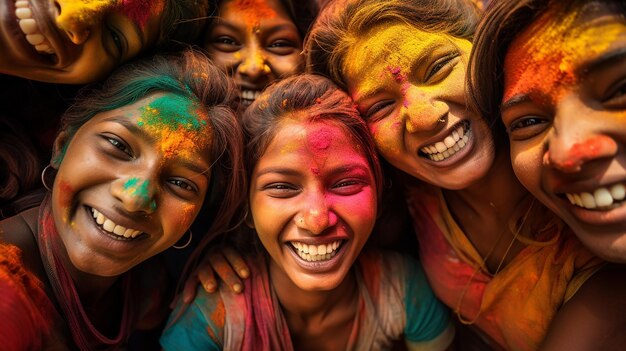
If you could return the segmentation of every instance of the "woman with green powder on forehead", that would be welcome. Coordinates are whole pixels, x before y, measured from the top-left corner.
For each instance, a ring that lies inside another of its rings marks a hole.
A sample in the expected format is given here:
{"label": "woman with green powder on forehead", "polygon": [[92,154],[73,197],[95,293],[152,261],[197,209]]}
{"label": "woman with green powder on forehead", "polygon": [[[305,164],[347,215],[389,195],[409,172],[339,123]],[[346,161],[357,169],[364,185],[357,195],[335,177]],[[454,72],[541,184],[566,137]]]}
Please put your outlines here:
{"label": "woman with green powder on forehead", "polygon": [[[29,272],[38,283],[32,289],[45,292],[49,302],[39,309],[49,325],[39,329],[39,342],[42,346],[84,350],[101,349],[113,350],[124,346],[133,330],[155,328],[164,320],[175,282],[168,282],[160,253],[168,249],[185,247],[192,239],[191,225],[199,218],[213,218],[210,234],[196,233],[202,248],[216,232],[227,230],[245,193],[242,163],[242,134],[237,120],[230,106],[235,96],[231,82],[201,54],[186,52],[180,56],[158,57],[126,66],[117,71],[101,86],[88,91],[64,114],[51,162],[41,177],[50,190],[41,205],[0,222],[0,246],[12,253],[12,264]],[[38,296],[25,288],[11,290],[14,296]],[[6,345],[12,350],[19,345],[18,337],[9,335]],[[0,271],[1,280],[13,278],[12,272]],[[18,324],[19,320],[1,322]]]}

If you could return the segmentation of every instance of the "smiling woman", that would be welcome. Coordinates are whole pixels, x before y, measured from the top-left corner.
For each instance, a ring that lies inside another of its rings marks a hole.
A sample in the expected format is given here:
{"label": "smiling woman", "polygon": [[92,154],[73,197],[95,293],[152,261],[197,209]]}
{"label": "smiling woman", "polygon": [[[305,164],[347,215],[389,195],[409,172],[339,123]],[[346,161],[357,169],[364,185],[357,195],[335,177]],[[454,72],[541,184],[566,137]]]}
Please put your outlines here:
{"label": "smiling woman", "polygon": [[69,84],[83,84],[101,79],[122,63],[136,56],[147,52],[156,47],[164,49],[176,44],[195,40],[207,14],[208,3],[194,0],[160,0],[152,1],[130,0],[119,1],[107,0],[15,0],[7,0],[0,4],[0,60],[0,73],[46,82]]}
{"label": "smiling woman", "polygon": [[168,282],[157,255],[177,243],[199,215],[213,218],[211,231],[201,239],[199,246],[203,247],[214,234],[228,228],[245,192],[242,162],[242,132],[230,106],[234,97],[234,88],[226,77],[201,54],[186,51],[182,56],[159,57],[127,66],[117,71],[101,86],[87,92],[63,117],[61,131],[56,138],[53,159],[42,177],[47,184],[53,172],[55,181],[42,205],[0,223],[3,246],[15,245],[24,253],[23,265],[44,283],[50,299],[57,304],[65,323],[52,324],[42,343],[69,339],[68,348],[85,350],[100,349],[117,349],[125,343],[132,329],[157,326],[165,316],[168,297],[175,283]]}
{"label": "smiling woman", "polygon": [[317,12],[317,3],[313,0],[308,0],[297,4],[287,0],[218,0],[217,17],[212,20],[205,35],[203,46],[216,64],[231,75],[240,89],[240,97],[244,107],[249,106],[270,83],[303,71],[304,67],[304,58],[301,53],[303,39]]}

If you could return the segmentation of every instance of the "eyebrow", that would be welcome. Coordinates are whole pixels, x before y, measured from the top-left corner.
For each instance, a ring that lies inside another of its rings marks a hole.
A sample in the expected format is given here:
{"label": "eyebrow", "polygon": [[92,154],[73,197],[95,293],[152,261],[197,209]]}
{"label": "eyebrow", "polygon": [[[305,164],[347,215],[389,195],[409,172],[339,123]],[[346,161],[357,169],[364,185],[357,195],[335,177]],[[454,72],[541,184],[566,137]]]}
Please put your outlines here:
{"label": "eyebrow", "polygon": [[[363,171],[365,173],[369,173],[370,168],[362,164],[356,163],[344,165],[332,169],[327,173],[332,176],[357,170]],[[301,174],[301,172],[292,168],[284,167],[270,167],[262,170],[257,173],[257,177],[270,173],[274,173],[289,176],[296,176]]]}
{"label": "eyebrow", "polygon": [[529,102],[536,101],[548,101],[552,99],[550,95],[533,89],[532,91],[517,94],[505,101],[500,105],[500,112],[513,107],[517,105]]}
{"label": "eyebrow", "polygon": [[[433,51],[445,45],[437,44],[433,45],[433,43],[437,39],[432,39],[424,43],[424,47],[425,49],[421,51],[419,55],[411,60],[408,70],[410,76],[413,74],[419,65],[420,65],[429,57],[433,55]],[[384,90],[384,87],[379,85],[375,88],[370,90],[366,90],[354,101],[358,106],[362,101],[368,99]],[[379,61],[385,61],[380,59],[382,52],[371,58],[372,62]]]}
{"label": "eyebrow", "polygon": [[[156,138],[147,133],[145,130],[139,127],[135,124],[131,122],[128,119],[121,117],[114,116],[103,119],[102,122],[111,122],[120,124],[132,133],[140,138],[145,141],[153,144],[157,142]],[[211,166],[203,167],[189,160],[185,159],[181,159],[181,165],[186,168],[190,169],[190,170],[204,175],[208,178],[209,176],[206,172],[212,168]]]}
{"label": "eyebrow", "polygon": [[579,67],[575,70],[575,74],[579,76],[586,76],[595,71],[605,69],[607,65],[611,65],[619,62],[626,59],[626,47],[625,47],[604,54],[594,59],[584,63]]}

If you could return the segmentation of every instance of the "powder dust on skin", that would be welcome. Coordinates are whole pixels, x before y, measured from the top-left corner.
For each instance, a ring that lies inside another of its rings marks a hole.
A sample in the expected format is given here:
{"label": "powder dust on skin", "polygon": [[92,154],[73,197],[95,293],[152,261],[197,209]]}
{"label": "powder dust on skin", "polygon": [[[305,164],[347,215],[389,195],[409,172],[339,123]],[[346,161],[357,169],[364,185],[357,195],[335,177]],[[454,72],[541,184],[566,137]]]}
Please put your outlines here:
{"label": "powder dust on skin", "polygon": [[[72,207],[71,205],[73,190],[69,183],[64,180],[60,179],[58,184],[59,188],[59,203],[61,207],[67,209],[66,213],[62,217],[64,222],[67,223],[70,216]],[[74,225],[74,221],[70,224]]]}
{"label": "powder dust on skin", "polygon": [[[582,62],[585,57],[593,57],[606,50],[619,35],[623,27],[615,23],[598,23],[587,25],[577,23],[578,19],[582,14],[577,11],[573,11],[565,15],[556,14],[554,10],[545,14],[534,23],[532,27],[514,40],[506,57],[504,66],[511,69],[505,73],[505,91],[503,101],[506,101],[519,94],[526,94],[539,91],[552,94],[546,103],[553,103],[558,100],[565,91],[562,87],[569,87],[577,83],[574,64]],[[558,70],[553,69],[558,66]]]}
{"label": "powder dust on skin", "polygon": [[156,208],[156,202],[150,199],[150,195],[149,191],[150,181],[148,180],[143,180],[137,177],[132,177],[126,181],[123,185],[123,191],[131,195],[131,196],[139,198],[142,204],[150,202],[150,208],[155,211]]}
{"label": "powder dust on skin", "polygon": [[70,31],[75,31],[98,23],[106,12],[114,9],[118,9],[136,23],[143,29],[151,15],[162,12],[165,4],[163,0],[154,1],[144,0],[57,0],[61,6],[62,11],[56,19],[58,26],[62,29]]}
{"label": "powder dust on skin", "polygon": [[[439,33],[431,33],[401,24],[384,24],[372,28],[363,36],[352,38],[348,44],[349,49],[342,64],[344,70],[349,77],[359,77],[358,90],[350,93],[356,102],[380,88],[384,90],[395,91],[394,85],[399,85],[403,100],[402,115],[420,116],[424,110],[429,109],[425,93],[430,89],[438,89],[437,85],[422,84],[415,94],[424,95],[423,99],[417,96],[406,97],[412,83],[420,84],[421,80],[417,71],[427,64],[428,56],[437,45],[435,43],[445,42],[450,40],[449,36]],[[398,121],[383,119],[375,129],[368,123],[377,146],[383,154],[396,154],[402,152],[397,145],[386,145],[377,132],[380,129],[391,129],[396,130],[401,127]],[[420,40],[405,40],[409,35]],[[410,103],[419,100],[425,103]],[[349,87],[355,82],[349,82]]]}
{"label": "powder dust on skin", "polygon": [[197,103],[191,101],[187,98],[172,94],[168,94],[157,98],[148,105],[141,108],[142,115],[138,122],[138,126],[144,128],[158,143],[165,160],[169,159],[175,156],[190,159],[197,156],[197,151],[206,149],[210,145],[211,139],[211,134],[207,125],[207,116]]}
{"label": "powder dust on skin", "polygon": [[268,6],[265,0],[233,0],[232,5],[238,13],[239,13],[247,24],[250,32],[259,27],[261,19],[269,19],[274,18],[278,15],[272,8]]}

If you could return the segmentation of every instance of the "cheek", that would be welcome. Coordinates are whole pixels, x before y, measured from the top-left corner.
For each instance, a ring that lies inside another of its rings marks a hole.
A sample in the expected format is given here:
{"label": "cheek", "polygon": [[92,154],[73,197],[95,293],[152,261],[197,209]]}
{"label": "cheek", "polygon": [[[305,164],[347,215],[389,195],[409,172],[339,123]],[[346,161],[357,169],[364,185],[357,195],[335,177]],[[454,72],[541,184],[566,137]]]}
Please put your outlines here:
{"label": "cheek", "polygon": [[516,145],[514,143],[511,147],[511,159],[513,168],[516,175],[520,181],[531,193],[535,194],[539,193],[541,189],[542,159],[543,154],[542,149],[539,145],[530,146],[526,145]]}
{"label": "cheek", "polygon": [[402,122],[394,118],[389,118],[389,117],[374,123],[368,123],[369,130],[374,140],[377,149],[381,155],[385,158],[391,157],[400,153],[402,149],[400,144],[402,139],[401,135],[402,131]]}
{"label": "cheek", "polygon": [[299,73],[303,70],[304,61],[304,57],[297,53],[289,55],[283,56],[276,56],[276,55],[268,57],[270,67],[275,75],[282,78],[293,75]]}
{"label": "cheek", "polygon": [[172,206],[165,210],[165,213],[175,213],[179,215],[172,218],[171,225],[171,230],[176,232],[180,232],[183,234],[192,224],[199,212],[202,204],[178,204],[174,207]]}

